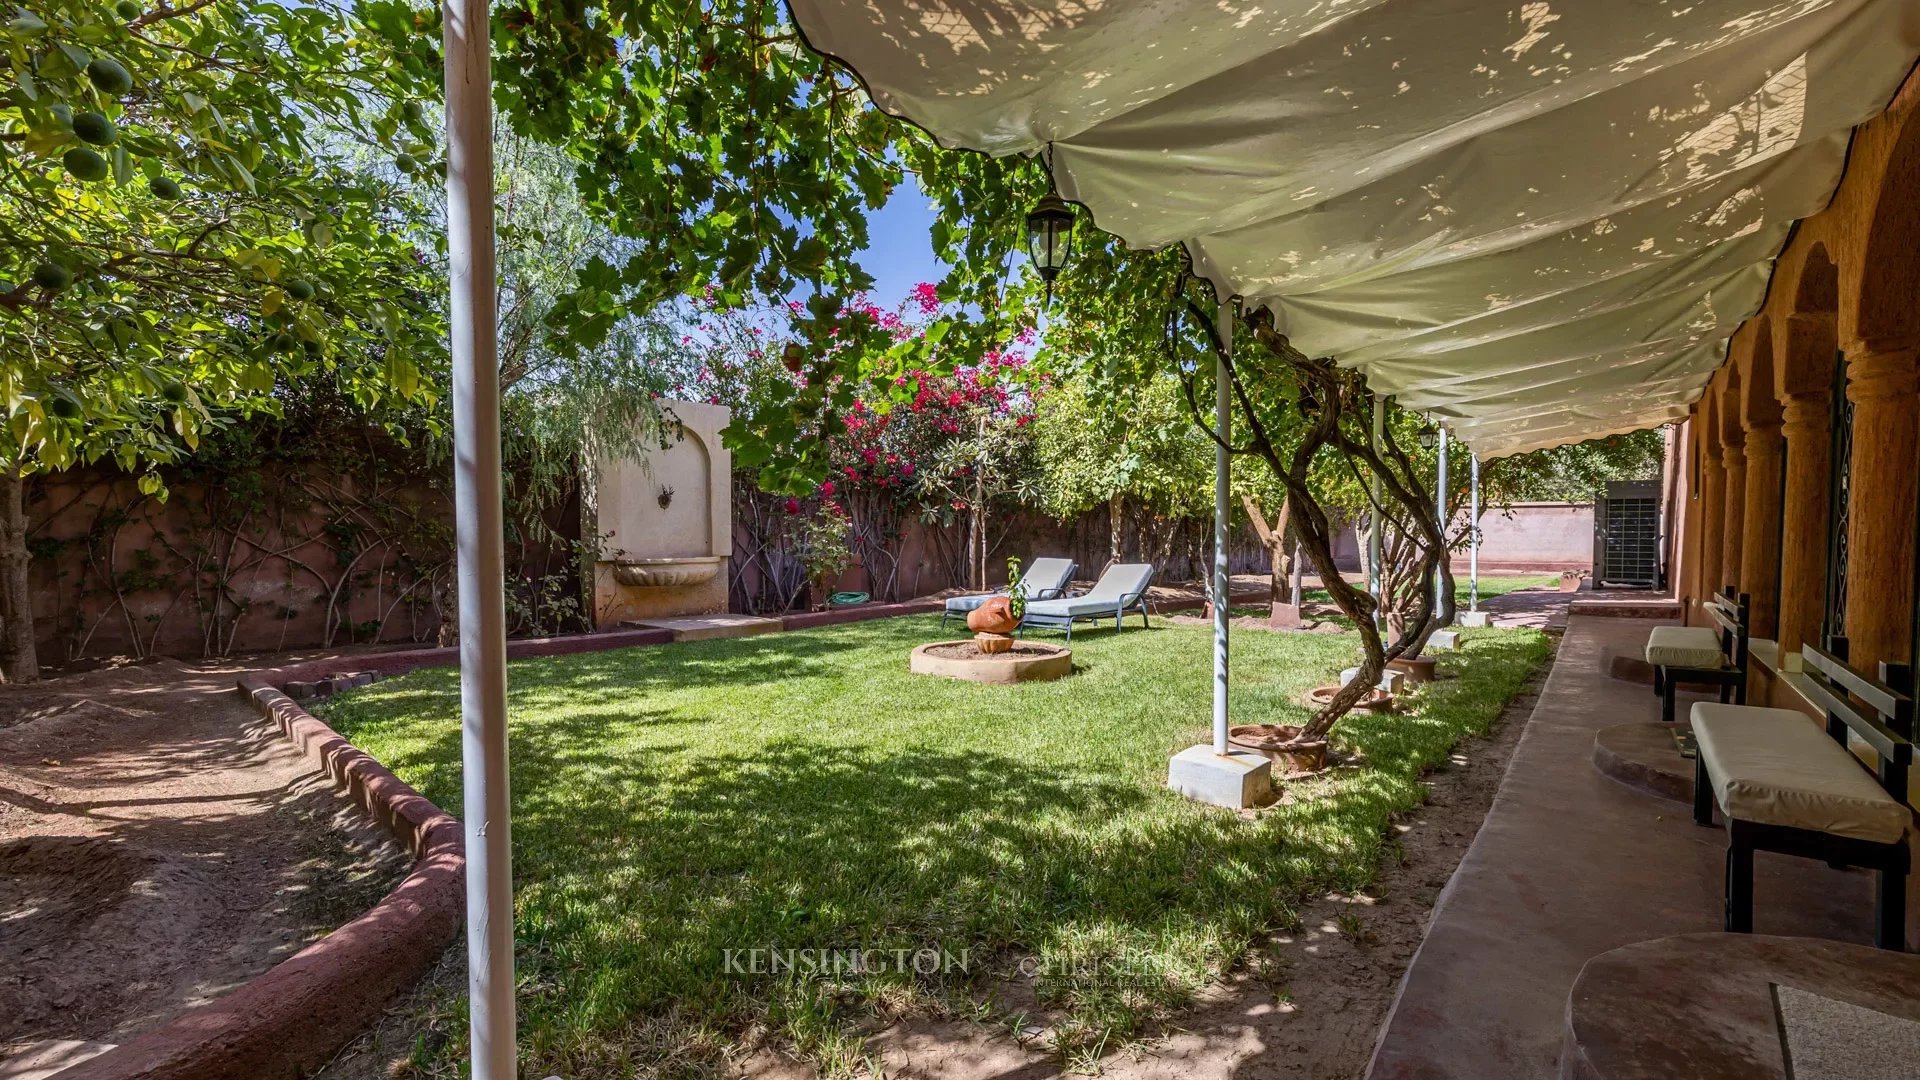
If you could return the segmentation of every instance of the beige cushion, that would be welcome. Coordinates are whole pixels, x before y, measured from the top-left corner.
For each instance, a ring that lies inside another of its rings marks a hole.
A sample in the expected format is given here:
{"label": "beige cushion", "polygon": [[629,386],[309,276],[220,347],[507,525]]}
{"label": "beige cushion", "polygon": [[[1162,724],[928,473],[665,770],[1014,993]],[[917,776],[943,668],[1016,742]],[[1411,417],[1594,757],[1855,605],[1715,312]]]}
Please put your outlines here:
{"label": "beige cushion", "polygon": [[1911,821],[1910,809],[1886,793],[1853,755],[1838,744],[1807,715],[1791,710],[1698,702],[1691,709],[1692,728],[1719,807],[1727,817],[1758,823],[1788,826],[1881,843],[1899,842]]}
{"label": "beige cushion", "polygon": [[1711,669],[1723,667],[1727,661],[1720,647],[1719,633],[1712,629],[1693,627],[1663,626],[1652,629],[1645,650],[1645,659],[1650,665]]}

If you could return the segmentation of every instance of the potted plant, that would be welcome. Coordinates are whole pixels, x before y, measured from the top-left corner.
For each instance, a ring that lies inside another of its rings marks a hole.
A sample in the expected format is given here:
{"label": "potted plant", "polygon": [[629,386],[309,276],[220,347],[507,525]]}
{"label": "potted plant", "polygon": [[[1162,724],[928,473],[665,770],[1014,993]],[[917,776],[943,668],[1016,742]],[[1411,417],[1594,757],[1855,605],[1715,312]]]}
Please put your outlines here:
{"label": "potted plant", "polygon": [[1009,579],[1006,595],[992,597],[968,615],[967,626],[975,632],[975,643],[982,653],[990,655],[1004,653],[1012,649],[1013,635],[1024,617],[1025,601],[1024,591],[1021,587],[1020,561],[1011,557],[1008,561]]}

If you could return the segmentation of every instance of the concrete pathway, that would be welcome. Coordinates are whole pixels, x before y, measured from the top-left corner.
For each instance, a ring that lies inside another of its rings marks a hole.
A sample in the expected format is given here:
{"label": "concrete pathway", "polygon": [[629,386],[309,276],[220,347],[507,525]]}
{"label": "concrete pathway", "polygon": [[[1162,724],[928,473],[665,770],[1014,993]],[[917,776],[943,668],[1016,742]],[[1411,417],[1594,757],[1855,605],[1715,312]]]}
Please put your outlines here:
{"label": "concrete pathway", "polygon": [[[1635,652],[1656,621],[1570,617],[1559,655],[1485,823],[1441,896],[1380,1036],[1369,1075],[1380,1080],[1443,1078],[1549,1078],[1556,1073],[1567,991],[1587,959],[1618,946],[1667,935],[1720,930],[1725,833],[1693,825],[1687,807],[1609,781],[1589,763],[1593,733],[1602,726],[1657,718],[1658,702],[1647,687],[1609,678],[1602,667],[1609,652]],[[1763,853],[1757,856],[1755,931],[1870,943],[1872,877],[1863,871],[1836,871],[1816,862]]]}

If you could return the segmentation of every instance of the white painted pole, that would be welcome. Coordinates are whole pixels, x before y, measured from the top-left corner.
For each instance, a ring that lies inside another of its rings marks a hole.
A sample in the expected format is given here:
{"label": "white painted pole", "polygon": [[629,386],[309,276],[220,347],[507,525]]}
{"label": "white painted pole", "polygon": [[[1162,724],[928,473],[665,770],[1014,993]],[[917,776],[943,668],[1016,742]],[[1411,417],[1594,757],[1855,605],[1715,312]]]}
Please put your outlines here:
{"label": "white painted pole", "polygon": [[[1446,545],[1446,538],[1450,522],[1448,512],[1448,483],[1449,439],[1447,430],[1443,425],[1439,427],[1438,442],[1438,472],[1436,494],[1436,518],[1439,525],[1442,547],[1439,557],[1442,561],[1450,559],[1450,553]],[[1434,586],[1435,612],[1440,611],[1444,606],[1446,582],[1443,575],[1436,573]]]}
{"label": "white painted pole", "polygon": [[1214,564],[1214,657],[1213,720],[1214,752],[1222,756],[1228,753],[1229,710],[1228,703],[1229,678],[1228,669],[1229,654],[1230,586],[1228,554],[1228,531],[1230,488],[1230,455],[1227,449],[1231,417],[1231,401],[1227,358],[1231,355],[1235,309],[1234,301],[1229,298],[1220,303],[1218,321],[1224,355],[1216,358],[1216,426],[1221,442],[1216,448]]}
{"label": "white painted pole", "polygon": [[1470,456],[1470,475],[1471,479],[1470,498],[1470,598],[1469,611],[1478,612],[1478,558],[1480,542],[1480,532],[1477,524],[1480,513],[1480,463],[1476,453]]}
{"label": "white painted pole", "polygon": [[471,1074],[474,1080],[514,1080],[516,1073],[513,904],[509,818],[503,534],[490,65],[489,0],[444,0],[443,17],[448,154],[447,201],[461,693]]}
{"label": "white painted pole", "polygon": [[[1368,586],[1377,603],[1377,611],[1385,612],[1384,581],[1382,562],[1384,514],[1377,508],[1371,512],[1372,523],[1369,540],[1368,559]],[[1371,444],[1377,454],[1383,442],[1386,404],[1386,398],[1375,393],[1373,405]],[[1380,478],[1376,475],[1370,478],[1371,495],[1375,507],[1379,507],[1383,494]]]}

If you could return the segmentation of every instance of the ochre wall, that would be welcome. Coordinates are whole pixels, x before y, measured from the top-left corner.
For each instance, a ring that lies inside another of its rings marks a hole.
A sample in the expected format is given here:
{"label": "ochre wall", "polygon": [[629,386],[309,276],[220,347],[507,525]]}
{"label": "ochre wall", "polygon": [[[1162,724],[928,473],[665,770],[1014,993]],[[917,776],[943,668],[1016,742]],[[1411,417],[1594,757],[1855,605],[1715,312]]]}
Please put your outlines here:
{"label": "ochre wall", "polygon": [[[1681,468],[1689,484],[1676,537],[1676,589],[1694,622],[1702,622],[1697,601],[1725,582],[1754,594],[1754,635],[1778,641],[1782,658],[1821,640],[1827,607],[1828,539],[1835,488],[1830,453],[1837,362],[1844,365],[1844,400],[1853,408],[1852,453],[1846,474],[1847,602],[1842,625],[1852,666],[1872,673],[1880,662],[1909,663],[1913,656],[1916,503],[1920,503],[1920,147],[1920,76],[1911,77],[1886,112],[1855,130],[1844,175],[1828,208],[1799,224],[1777,262],[1764,305],[1733,337],[1727,360],[1693,408],[1682,442]],[[1814,712],[1786,682],[1757,665],[1748,700]],[[1920,944],[1920,877],[1910,879],[1909,945]]]}

